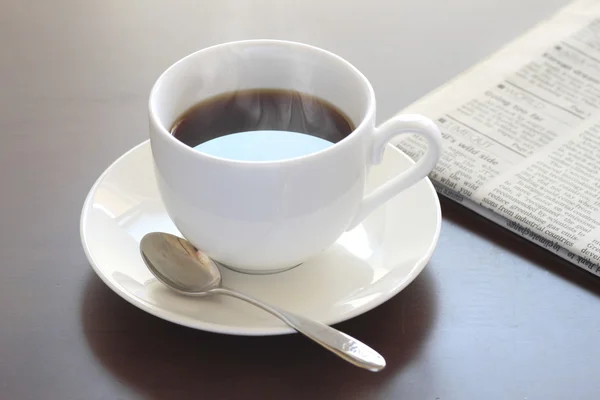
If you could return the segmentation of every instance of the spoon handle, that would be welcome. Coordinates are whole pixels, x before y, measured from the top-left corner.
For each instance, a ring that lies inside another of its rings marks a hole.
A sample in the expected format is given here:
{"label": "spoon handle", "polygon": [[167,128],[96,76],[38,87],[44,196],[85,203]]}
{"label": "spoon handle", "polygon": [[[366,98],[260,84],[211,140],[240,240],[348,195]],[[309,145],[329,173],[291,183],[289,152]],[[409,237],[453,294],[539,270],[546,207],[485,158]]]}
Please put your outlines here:
{"label": "spoon handle", "polygon": [[384,368],[386,363],[383,357],[378,353],[363,343],[342,332],[316,321],[282,310],[246,295],[226,288],[221,287],[210,290],[210,293],[226,295],[240,299],[250,303],[274,315],[293,328],[345,360],[359,367],[372,371],[378,371]]}

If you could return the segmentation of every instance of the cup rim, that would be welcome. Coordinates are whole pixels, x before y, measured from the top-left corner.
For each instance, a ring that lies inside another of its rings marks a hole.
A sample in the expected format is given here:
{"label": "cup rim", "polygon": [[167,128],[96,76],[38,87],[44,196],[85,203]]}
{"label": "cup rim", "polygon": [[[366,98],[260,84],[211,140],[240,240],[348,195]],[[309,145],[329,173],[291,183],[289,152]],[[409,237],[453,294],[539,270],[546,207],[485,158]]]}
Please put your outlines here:
{"label": "cup rim", "polygon": [[[250,166],[263,166],[289,164],[307,161],[313,158],[319,157],[343,147],[355,138],[359,131],[363,131],[373,118],[376,106],[374,90],[370,82],[362,72],[347,60],[332,52],[309,44],[291,41],[271,39],[251,39],[245,40],[224,42],[198,50],[185,56],[172,64],[159,75],[151,89],[148,102],[150,121],[157,129],[160,135],[167,136],[166,140],[171,142],[183,151],[206,160],[222,163]],[[198,151],[175,138],[161,122],[158,117],[153,102],[161,82],[170,71],[191,58],[219,47],[242,45],[252,45],[270,44],[300,47],[324,54],[339,61],[354,73],[360,79],[367,90],[367,109],[362,119],[351,133],[341,140],[326,148],[318,151],[296,157],[279,160],[253,161],[245,160],[238,160],[215,156]]]}

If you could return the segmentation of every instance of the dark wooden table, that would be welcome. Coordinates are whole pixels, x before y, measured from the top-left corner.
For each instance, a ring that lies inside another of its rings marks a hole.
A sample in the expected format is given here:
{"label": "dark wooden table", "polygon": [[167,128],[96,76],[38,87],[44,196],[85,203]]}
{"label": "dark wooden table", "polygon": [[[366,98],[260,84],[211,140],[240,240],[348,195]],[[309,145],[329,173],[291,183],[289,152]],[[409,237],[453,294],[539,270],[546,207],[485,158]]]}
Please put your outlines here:
{"label": "dark wooden table", "polygon": [[271,37],[309,42],[343,55],[371,77],[378,96],[380,120],[387,117],[483,57],[557,9],[565,0],[422,0],[349,2],[345,1],[199,1],[107,0],[103,2],[7,0],[0,1],[0,366],[0,399],[81,399],[179,398],[335,399],[600,399],[598,368],[600,357],[600,281],[458,206],[443,200],[444,223],[438,248],[426,269],[407,289],[377,309],[338,326],[375,347],[387,357],[388,367],[380,374],[367,373],[347,365],[298,335],[263,338],[221,336],[180,327],[150,316],[126,303],[101,283],[88,264],[79,241],[79,215],[83,200],[94,180],[118,155],[147,138],[146,103],[149,89],[160,72],[183,55],[210,44],[242,38]]}

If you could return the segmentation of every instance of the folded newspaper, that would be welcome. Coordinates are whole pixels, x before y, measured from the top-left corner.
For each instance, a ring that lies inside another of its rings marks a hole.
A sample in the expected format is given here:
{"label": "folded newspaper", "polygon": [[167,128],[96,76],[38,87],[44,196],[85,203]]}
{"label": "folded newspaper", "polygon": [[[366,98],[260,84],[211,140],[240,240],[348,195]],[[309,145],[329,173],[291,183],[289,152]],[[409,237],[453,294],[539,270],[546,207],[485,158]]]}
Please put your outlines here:
{"label": "folded newspaper", "polygon": [[[444,138],[444,152],[436,168],[430,175],[438,192],[600,277],[600,0],[583,0],[571,4],[482,62],[401,112],[419,113],[436,120]],[[407,136],[394,143],[413,158],[419,158],[427,148],[425,142],[417,136]]]}

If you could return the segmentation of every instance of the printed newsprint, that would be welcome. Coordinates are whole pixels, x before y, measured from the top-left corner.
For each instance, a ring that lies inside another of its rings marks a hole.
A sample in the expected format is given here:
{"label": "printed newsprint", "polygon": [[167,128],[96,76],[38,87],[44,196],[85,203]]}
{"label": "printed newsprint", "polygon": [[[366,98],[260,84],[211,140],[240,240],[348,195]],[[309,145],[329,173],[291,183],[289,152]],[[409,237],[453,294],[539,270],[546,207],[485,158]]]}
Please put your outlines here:
{"label": "printed newsprint", "polygon": [[[406,109],[401,113],[419,113],[434,119],[442,131],[445,147],[441,160],[430,176],[438,192],[555,253],[600,277],[600,0],[585,0],[573,3],[485,60]],[[406,136],[394,143],[413,158],[421,157],[426,147],[424,141],[416,136]]]}

